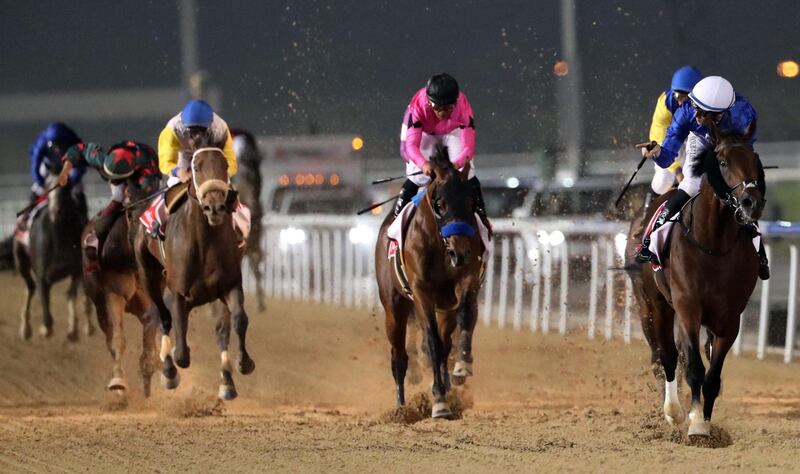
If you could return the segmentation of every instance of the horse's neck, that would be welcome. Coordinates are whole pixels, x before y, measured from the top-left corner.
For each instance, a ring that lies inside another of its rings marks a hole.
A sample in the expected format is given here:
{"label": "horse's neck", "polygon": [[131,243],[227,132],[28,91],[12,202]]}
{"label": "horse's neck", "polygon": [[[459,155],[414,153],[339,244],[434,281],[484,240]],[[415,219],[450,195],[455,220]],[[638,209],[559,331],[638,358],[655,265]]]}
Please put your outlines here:
{"label": "horse's neck", "polygon": [[731,209],[724,205],[716,196],[708,183],[704,182],[700,192],[692,206],[691,231],[698,242],[710,249],[729,248],[736,238],[738,230],[738,225]]}

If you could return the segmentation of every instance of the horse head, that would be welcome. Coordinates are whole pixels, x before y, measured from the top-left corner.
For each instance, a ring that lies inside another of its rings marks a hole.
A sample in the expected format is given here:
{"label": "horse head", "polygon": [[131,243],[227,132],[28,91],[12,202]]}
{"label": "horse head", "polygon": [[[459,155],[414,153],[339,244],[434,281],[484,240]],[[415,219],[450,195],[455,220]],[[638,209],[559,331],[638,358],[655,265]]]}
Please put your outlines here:
{"label": "horse head", "polygon": [[765,205],[765,191],[764,171],[758,155],[753,151],[750,141],[756,130],[756,122],[752,121],[743,134],[720,131],[715,125],[710,127],[715,140],[716,146],[706,159],[705,168],[709,181],[718,196],[728,205],[733,208],[738,222],[742,224],[749,224],[757,221],[760,217]]}
{"label": "horse head", "polygon": [[471,241],[476,232],[474,213],[474,202],[471,188],[467,181],[470,168],[469,162],[461,171],[456,169],[450,161],[446,147],[438,145],[430,161],[434,169],[434,177],[427,191],[427,196],[448,256],[453,267],[458,268],[465,264],[470,257]]}
{"label": "horse head", "polygon": [[206,219],[211,226],[217,226],[223,223],[225,215],[228,211],[227,200],[230,189],[228,177],[228,165],[222,150],[215,148],[201,148],[194,152],[191,165],[194,193]]}

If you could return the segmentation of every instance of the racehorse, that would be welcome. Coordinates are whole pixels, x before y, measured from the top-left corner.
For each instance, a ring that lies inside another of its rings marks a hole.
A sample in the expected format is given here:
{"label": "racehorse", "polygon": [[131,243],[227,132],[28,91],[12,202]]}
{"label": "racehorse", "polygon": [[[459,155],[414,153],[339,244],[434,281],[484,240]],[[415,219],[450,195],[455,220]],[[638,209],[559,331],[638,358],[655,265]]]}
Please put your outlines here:
{"label": "racehorse", "polygon": [[[179,381],[177,367],[188,368],[190,364],[190,351],[186,339],[189,312],[195,307],[217,301],[225,304],[215,304],[218,320],[216,330],[218,343],[221,353],[221,381],[218,394],[221,399],[230,400],[237,396],[232,376],[232,370],[228,347],[232,319],[239,341],[238,371],[242,374],[250,374],[256,365],[247,352],[245,343],[248,320],[244,307],[241,265],[244,250],[238,246],[240,239],[232,224],[232,213],[237,202],[228,181],[227,162],[221,150],[216,148],[203,148],[194,152],[191,165],[192,179],[188,189],[188,198],[170,217],[166,224],[164,245],[139,231],[134,245],[142,284],[158,308],[162,331],[160,357],[163,363],[162,381],[167,389],[177,388]],[[162,295],[165,284],[171,295],[171,310],[166,307]],[[169,336],[174,323],[175,349]]]}
{"label": "racehorse", "polygon": [[[13,249],[15,266],[25,281],[27,289],[25,301],[21,313],[20,336],[26,340],[30,339],[32,333],[29,321],[33,296],[37,292],[42,308],[43,318],[39,333],[46,338],[52,335],[53,319],[50,306],[50,292],[51,286],[62,279],[69,277],[70,281],[67,292],[68,308],[68,327],[67,336],[70,341],[78,340],[78,332],[75,305],[78,291],[82,281],[82,272],[80,242],[81,232],[88,220],[86,209],[71,184],[52,190],[47,197],[46,212],[44,208],[34,216],[28,231],[28,245],[21,243],[18,239],[14,239]],[[85,308],[86,319],[85,334],[92,335],[94,330],[87,301]],[[51,169],[46,182],[49,190],[57,183],[57,176],[61,169]]]}
{"label": "racehorse", "polygon": [[[640,314],[643,330],[652,352],[652,361],[662,367],[665,380],[664,413],[668,423],[677,424],[684,420],[684,412],[679,400],[675,376],[679,353],[676,346],[673,328],[676,317],[683,351],[687,359],[686,377],[692,396],[688,433],[692,436],[708,436],[714,403],[720,391],[722,365],[739,332],[740,315],[746,306],[758,279],[759,260],[752,241],[752,224],[758,220],[764,207],[766,190],[761,162],[749,144],[756,127],[754,123],[743,135],[724,133],[712,127],[716,147],[701,154],[702,165],[696,168],[698,173],[707,173],[698,195],[683,210],[679,220],[671,226],[666,256],[662,256],[661,269],[649,263],[629,265],[629,271],[640,307],[646,309]],[[706,354],[710,362],[707,373],[701,357],[700,326],[705,326],[709,335]],[[648,212],[648,220],[658,211],[659,205],[670,197],[668,192],[658,200]],[[630,262],[633,251],[634,236],[630,235],[627,253]]]}
{"label": "racehorse", "polygon": [[[135,315],[142,324],[142,350],[139,363],[145,398],[150,396],[151,378],[155,370],[157,355],[155,340],[159,322],[157,308],[140,285],[132,242],[139,233],[143,233],[143,227],[136,224],[139,216],[147,204],[143,203],[138,206],[126,210],[126,214],[115,221],[102,248],[99,270],[90,272],[84,271],[84,281],[86,292],[95,305],[99,325],[105,334],[107,346],[114,361],[111,378],[106,389],[122,392],[126,391],[128,387],[122,364],[122,360],[126,345],[123,328],[123,317],[125,312]],[[126,202],[139,202],[147,193],[130,181],[126,187]],[[81,242],[85,241],[86,235],[94,229],[94,219],[85,227]]]}
{"label": "racehorse", "polygon": [[433,372],[433,397],[432,417],[451,417],[452,413],[445,399],[450,384],[447,363],[452,344],[451,336],[457,324],[460,329],[460,353],[453,372],[453,381],[462,383],[465,377],[472,374],[472,335],[477,319],[477,296],[481,285],[482,243],[478,231],[471,188],[468,183],[469,163],[460,172],[452,166],[445,147],[437,146],[431,159],[435,174],[407,227],[404,247],[396,250],[403,259],[411,296],[406,295],[387,257],[390,243],[386,233],[394,218],[390,213],[381,225],[376,248],[376,273],[380,298],[385,311],[386,332],[391,346],[391,365],[396,387],[396,400],[398,407],[405,404],[404,381],[408,365],[408,356],[405,344],[408,319],[413,314],[420,325]]}
{"label": "racehorse", "polygon": [[255,294],[259,311],[265,311],[262,263],[264,259],[264,253],[261,243],[263,229],[262,222],[264,212],[260,200],[262,184],[262,177],[260,169],[260,156],[255,138],[249,132],[242,130],[235,130],[236,138],[243,140],[244,146],[240,153],[236,146],[239,168],[234,180],[241,201],[250,209],[251,219],[250,231],[245,248],[245,254],[255,279]]}

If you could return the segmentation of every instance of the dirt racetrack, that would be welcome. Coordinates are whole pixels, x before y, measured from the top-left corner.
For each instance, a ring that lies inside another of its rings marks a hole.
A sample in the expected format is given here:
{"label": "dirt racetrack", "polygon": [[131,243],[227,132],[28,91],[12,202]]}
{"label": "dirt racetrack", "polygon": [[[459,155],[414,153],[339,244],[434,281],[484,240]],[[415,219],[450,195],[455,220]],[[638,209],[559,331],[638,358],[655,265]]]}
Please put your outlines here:
{"label": "dirt racetrack", "polygon": [[[2,288],[0,333],[0,472],[165,472],[169,471],[294,472],[357,472],[463,471],[678,472],[718,470],[756,472],[800,471],[800,379],[797,365],[730,357],[725,369],[723,393],[716,406],[714,436],[699,447],[671,428],[660,417],[658,389],[648,367],[646,346],[586,341],[579,333],[566,338],[478,326],[475,341],[475,375],[457,395],[457,403],[465,408],[462,420],[428,420],[410,423],[410,409],[401,423],[392,409],[394,398],[382,315],[273,300],[261,315],[251,308],[250,349],[258,368],[249,377],[235,375],[240,398],[223,404],[215,402],[218,358],[211,319],[202,311],[191,319],[192,367],[182,372],[182,386],[168,394],[154,376],[154,397],[143,400],[137,370],[140,328],[133,316],[126,319],[128,340],[126,366],[131,392],[127,400],[103,390],[112,367],[100,333],[76,343],[66,343],[63,289],[54,300],[56,327],[52,340],[19,341],[17,315],[23,292],[16,276],[0,275]],[[424,407],[430,376],[424,382],[408,389],[415,405]]]}

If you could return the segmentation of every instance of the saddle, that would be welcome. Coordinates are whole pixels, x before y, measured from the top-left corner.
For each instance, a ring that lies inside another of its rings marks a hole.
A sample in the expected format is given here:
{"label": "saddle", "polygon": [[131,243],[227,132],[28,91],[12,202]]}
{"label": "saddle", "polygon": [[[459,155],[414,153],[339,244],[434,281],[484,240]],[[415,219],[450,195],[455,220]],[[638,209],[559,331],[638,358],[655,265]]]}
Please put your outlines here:
{"label": "saddle", "polygon": [[29,247],[30,237],[30,229],[36,217],[41,210],[47,207],[48,201],[46,198],[39,202],[27,213],[20,215],[16,220],[14,230],[14,239],[16,240],[25,247]]}

